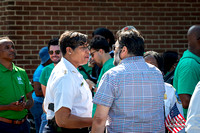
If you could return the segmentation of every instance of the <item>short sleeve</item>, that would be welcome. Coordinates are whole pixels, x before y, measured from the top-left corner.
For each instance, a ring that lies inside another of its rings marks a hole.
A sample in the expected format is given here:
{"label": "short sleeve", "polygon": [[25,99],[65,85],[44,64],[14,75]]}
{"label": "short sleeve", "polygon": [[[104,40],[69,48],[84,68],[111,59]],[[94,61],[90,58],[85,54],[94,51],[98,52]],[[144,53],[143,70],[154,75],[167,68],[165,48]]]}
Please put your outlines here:
{"label": "short sleeve", "polygon": [[70,77],[65,77],[61,79],[60,79],[59,83],[53,88],[56,88],[52,91],[54,91],[54,108],[55,112],[59,110],[62,107],[66,107],[70,109],[71,111],[73,104],[73,103],[76,93],[75,84]]}
{"label": "short sleeve", "polygon": [[191,132],[199,132],[200,128],[199,121],[200,117],[199,113],[200,115],[200,104],[199,99],[200,101],[199,97],[200,99],[200,82],[199,82],[196,87],[194,92],[191,98],[191,99],[188,110],[186,125],[186,130],[188,133]]}
{"label": "short sleeve", "polygon": [[199,81],[198,77],[200,76],[198,74],[197,76],[196,70],[197,65],[194,64],[197,62],[192,62],[192,60],[190,60],[190,61],[182,63],[179,69],[178,74],[178,78],[177,82],[179,83],[177,83],[178,87],[177,85],[178,90],[178,94],[188,94],[192,95],[193,92],[198,81]]}
{"label": "short sleeve", "polygon": [[42,85],[47,86],[47,83],[48,79],[46,79],[46,70],[48,70],[44,68],[41,73],[39,81]]}
{"label": "short sleeve", "polygon": [[44,67],[40,64],[36,70],[35,71],[33,75],[33,81],[35,82],[39,82],[39,79],[42,71]]}
{"label": "short sleeve", "polygon": [[94,97],[93,101],[95,104],[99,104],[104,106],[111,107],[111,106],[113,103],[115,96],[114,85],[112,83],[111,78],[109,73],[105,73],[107,74],[104,74],[99,84],[99,86],[97,92]]}
{"label": "short sleeve", "polygon": [[26,94],[34,90],[33,89],[33,88],[30,81],[26,72],[24,71],[25,85],[25,92]]}

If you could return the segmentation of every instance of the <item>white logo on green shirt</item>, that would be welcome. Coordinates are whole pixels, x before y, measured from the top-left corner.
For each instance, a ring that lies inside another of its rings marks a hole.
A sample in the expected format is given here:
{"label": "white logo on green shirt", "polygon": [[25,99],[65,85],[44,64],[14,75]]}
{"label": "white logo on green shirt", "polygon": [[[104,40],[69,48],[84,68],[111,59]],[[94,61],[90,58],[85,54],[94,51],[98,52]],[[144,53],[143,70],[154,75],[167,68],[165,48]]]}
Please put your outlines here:
{"label": "white logo on green shirt", "polygon": [[24,84],[22,81],[21,77],[17,77],[19,85],[20,84]]}

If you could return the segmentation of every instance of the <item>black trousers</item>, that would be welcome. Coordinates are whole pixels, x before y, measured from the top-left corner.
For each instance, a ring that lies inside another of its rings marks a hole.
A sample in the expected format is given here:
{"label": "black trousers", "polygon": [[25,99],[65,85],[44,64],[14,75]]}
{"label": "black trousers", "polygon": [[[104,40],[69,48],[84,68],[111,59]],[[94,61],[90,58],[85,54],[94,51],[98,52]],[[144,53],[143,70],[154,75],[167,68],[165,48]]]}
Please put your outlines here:
{"label": "black trousers", "polygon": [[55,126],[55,122],[53,125],[53,122],[50,120],[48,120],[48,124],[46,124],[44,128],[43,133],[89,133],[88,127],[79,129],[73,129],[61,128],[57,126],[57,123]]}

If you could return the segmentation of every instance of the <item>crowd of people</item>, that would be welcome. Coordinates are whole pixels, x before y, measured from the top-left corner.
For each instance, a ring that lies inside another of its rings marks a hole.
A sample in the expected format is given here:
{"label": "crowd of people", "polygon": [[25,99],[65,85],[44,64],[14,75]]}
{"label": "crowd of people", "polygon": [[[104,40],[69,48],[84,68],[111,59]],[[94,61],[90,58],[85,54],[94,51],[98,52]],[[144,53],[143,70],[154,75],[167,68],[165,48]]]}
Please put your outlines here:
{"label": "crowd of people", "polygon": [[92,39],[88,41],[88,35],[75,31],[67,30],[58,38],[52,38],[49,42],[47,46],[40,49],[39,54],[41,62],[33,74],[33,85],[29,80],[25,70],[16,66],[13,62],[16,56],[14,45],[13,41],[7,37],[0,37],[0,132],[5,133],[30,133],[30,125],[27,113],[30,111],[34,119],[36,133],[55,133],[59,132],[68,133],[97,133],[138,132],[175,133],[179,132],[196,133],[200,131],[200,102],[198,102],[200,91],[200,25],[192,25],[187,32],[188,48],[184,53],[182,57],[175,51],[166,51],[162,54],[155,51],[145,51],[145,42],[141,32],[133,26],[126,26],[120,30],[114,35],[109,29],[103,28],[96,29],[92,34]]}

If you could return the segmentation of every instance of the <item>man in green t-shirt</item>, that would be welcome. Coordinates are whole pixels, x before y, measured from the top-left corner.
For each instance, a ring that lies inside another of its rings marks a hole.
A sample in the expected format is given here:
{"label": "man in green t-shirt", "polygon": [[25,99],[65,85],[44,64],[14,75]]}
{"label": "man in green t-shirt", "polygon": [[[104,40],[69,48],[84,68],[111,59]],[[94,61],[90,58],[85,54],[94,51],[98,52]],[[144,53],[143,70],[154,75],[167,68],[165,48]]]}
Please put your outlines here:
{"label": "man in green t-shirt", "polygon": [[[19,133],[20,133],[24,132],[29,133],[30,127],[29,123],[27,120],[27,114],[28,110],[26,110],[31,108],[33,104],[32,93],[33,89],[30,82],[28,78],[28,76],[24,69],[21,68],[14,65],[13,60],[15,59],[16,55],[13,41],[11,40],[7,37],[1,37],[0,40],[0,132]],[[25,97],[21,99],[22,95],[23,96]]]}
{"label": "man in green t-shirt", "polygon": [[[106,72],[113,67],[114,67],[113,61],[114,61],[113,57],[112,59],[109,53],[109,45],[107,41],[104,37],[99,35],[94,37],[93,38],[90,43],[90,53],[92,58],[95,62],[101,69],[97,82],[97,84],[88,79],[86,80],[89,85],[90,89],[95,93],[99,84],[100,81],[105,72]],[[93,109],[92,116],[93,116],[96,110],[96,104],[93,104]]]}
{"label": "man in green t-shirt", "polygon": [[62,56],[60,50],[60,46],[58,45],[59,39],[57,38],[53,38],[55,39],[50,40],[48,44],[48,48],[50,59],[51,59],[53,63],[48,65],[45,67],[44,68],[42,71],[41,75],[40,76],[39,82],[41,83],[42,91],[43,91],[43,95],[45,96],[46,88],[48,80],[53,69],[60,60]]}
{"label": "man in green t-shirt", "polygon": [[192,95],[194,91],[195,87],[200,79],[200,25],[195,25],[189,28],[187,35],[188,43],[188,50],[185,51],[176,68],[174,76],[173,85],[177,91],[178,94],[182,103],[184,111],[184,117],[187,118],[187,111],[190,101]]}

